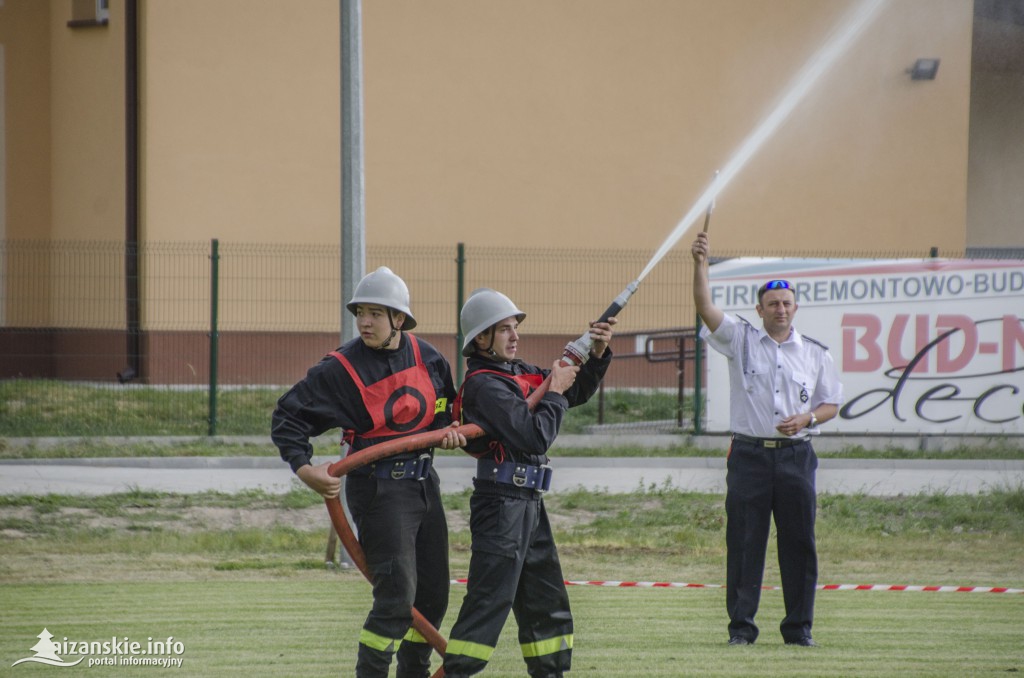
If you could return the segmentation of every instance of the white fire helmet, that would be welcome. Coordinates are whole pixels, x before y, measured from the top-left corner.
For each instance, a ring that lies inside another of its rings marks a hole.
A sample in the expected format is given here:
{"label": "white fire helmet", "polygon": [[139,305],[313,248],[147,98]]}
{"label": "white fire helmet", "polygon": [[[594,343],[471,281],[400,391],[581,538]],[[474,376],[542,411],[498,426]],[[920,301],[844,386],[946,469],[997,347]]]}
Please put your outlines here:
{"label": "white fire helmet", "polygon": [[412,330],[417,324],[409,308],[410,296],[408,288],[404,281],[386,266],[382,266],[363,277],[357,285],[352,298],[345,307],[354,315],[358,304],[371,304],[383,306],[406,314],[406,320],[402,328],[403,331]]}
{"label": "white fire helmet", "polygon": [[461,351],[462,355],[468,357],[474,353],[473,339],[482,332],[503,319],[514,316],[520,324],[526,316],[506,295],[489,288],[480,288],[473,291],[461,310],[460,317],[460,326],[464,335],[464,344]]}

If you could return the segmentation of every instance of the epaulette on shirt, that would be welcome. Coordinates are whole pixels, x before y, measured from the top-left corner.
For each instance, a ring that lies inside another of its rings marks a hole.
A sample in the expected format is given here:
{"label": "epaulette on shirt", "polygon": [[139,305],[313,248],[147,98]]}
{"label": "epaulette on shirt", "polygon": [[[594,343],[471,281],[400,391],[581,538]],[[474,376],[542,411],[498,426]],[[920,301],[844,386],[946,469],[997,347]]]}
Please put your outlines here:
{"label": "epaulette on shirt", "polygon": [[[743,336],[742,363],[741,363],[744,380],[746,379],[746,375],[749,374],[749,342],[750,332],[744,331]],[[752,324],[743,317],[738,314],[735,315],[748,329],[756,332],[758,330]]]}
{"label": "epaulette on shirt", "polygon": [[823,349],[825,352],[829,351],[829,347],[825,345],[819,341],[806,335],[801,335],[804,340],[816,345]]}

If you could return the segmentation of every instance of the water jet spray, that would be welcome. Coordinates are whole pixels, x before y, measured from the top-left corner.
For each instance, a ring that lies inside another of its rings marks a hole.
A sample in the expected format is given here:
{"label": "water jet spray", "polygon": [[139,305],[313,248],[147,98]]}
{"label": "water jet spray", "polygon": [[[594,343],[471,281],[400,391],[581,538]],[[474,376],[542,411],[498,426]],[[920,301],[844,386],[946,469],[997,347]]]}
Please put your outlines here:
{"label": "water jet spray", "polygon": [[[715,200],[713,196],[712,199],[708,206],[705,217],[703,228],[703,233],[708,233],[710,220],[713,211],[715,206]],[[719,172],[716,170],[715,174],[715,178],[719,177],[718,176]]]}
{"label": "water jet spray", "polygon": [[820,78],[848,49],[859,35],[875,18],[887,0],[864,0],[847,15],[824,46],[809,59],[784,92],[776,106],[743,142],[691,208],[677,224],[673,231],[655,253],[638,279],[642,281],[679,240],[702,213],[712,208],[715,198],[743,168],[788,117]]}

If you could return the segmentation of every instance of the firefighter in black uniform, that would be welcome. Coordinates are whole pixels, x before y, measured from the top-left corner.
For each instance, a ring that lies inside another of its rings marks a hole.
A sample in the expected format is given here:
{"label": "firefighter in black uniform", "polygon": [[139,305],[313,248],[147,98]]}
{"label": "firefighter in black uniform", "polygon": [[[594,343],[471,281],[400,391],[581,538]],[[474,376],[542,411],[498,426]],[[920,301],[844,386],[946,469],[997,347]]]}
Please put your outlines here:
{"label": "firefighter in black uniform", "polygon": [[457,406],[464,423],[478,424],[487,434],[470,442],[466,450],[479,458],[471,504],[472,549],[467,591],[447,646],[444,667],[447,678],[472,675],[485,668],[511,609],[519,626],[519,640],[529,675],[539,678],[561,676],[570,669],[573,640],[573,622],[561,567],[541,495],[552,479],[546,453],[556,437],[567,408],[586,402],[596,391],[611,361],[609,346],[614,322],[591,324],[590,335],[592,342],[589,359],[581,367],[553,364],[549,389],[531,413],[525,399],[550,372],[515,359],[519,339],[517,329],[525,316],[507,296],[487,288],[472,293],[461,312],[460,321],[465,338],[462,354],[468,357],[467,376]]}
{"label": "firefighter in black uniform", "polygon": [[[346,308],[356,316],[360,337],[346,343],[310,369],[305,378],[279,399],[272,421],[272,437],[283,458],[303,482],[327,498],[338,497],[341,481],[328,473],[329,462],[313,467],[310,439],[334,428],[342,428],[350,453],[387,440],[427,430],[443,428],[451,424],[450,407],[456,394],[448,362],[434,347],[406,332],[417,325],[409,309],[409,292],[403,280],[384,266],[362,278]],[[387,678],[392,656],[396,654],[399,678],[429,677],[431,646],[411,627],[413,606],[437,628],[447,609],[449,592],[448,535],[436,472],[432,468],[432,449],[401,453],[347,474],[345,492],[371,575],[374,602],[360,635],[356,672],[358,678]],[[440,446],[453,449],[467,444],[465,438],[452,427]]]}

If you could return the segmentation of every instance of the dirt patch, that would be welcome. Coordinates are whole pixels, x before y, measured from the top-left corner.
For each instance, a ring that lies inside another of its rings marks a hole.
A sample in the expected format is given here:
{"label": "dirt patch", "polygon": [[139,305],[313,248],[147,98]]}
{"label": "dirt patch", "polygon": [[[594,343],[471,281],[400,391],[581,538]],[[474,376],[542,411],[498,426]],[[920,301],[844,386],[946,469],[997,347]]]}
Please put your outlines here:
{"label": "dirt patch", "polygon": [[[58,529],[82,529],[122,531],[155,530],[182,533],[253,529],[271,529],[285,527],[303,531],[327,530],[330,516],[321,504],[301,509],[262,507],[258,508],[203,506],[158,506],[124,507],[111,514],[109,510],[75,507],[62,507],[56,510],[37,511],[34,507],[0,507],[0,529],[5,537],[21,538]],[[568,529],[592,522],[597,515],[588,511],[575,510],[568,512],[549,513],[549,519],[554,529]],[[469,530],[469,511],[447,509],[446,516],[450,533]]]}
{"label": "dirt patch", "polygon": [[[73,529],[136,530],[140,529],[161,530],[185,533],[209,531],[249,529],[272,529],[278,527],[288,527],[305,531],[328,527],[329,517],[323,506],[315,506],[301,509],[202,507],[126,507],[114,514],[96,509],[75,507],[63,507],[55,511],[36,512],[32,507],[18,507],[0,508],[0,525],[18,525],[18,528],[8,527],[3,529],[4,536],[27,536],[31,532],[45,532],[53,528]],[[38,529],[30,530],[22,527],[34,523]]]}

